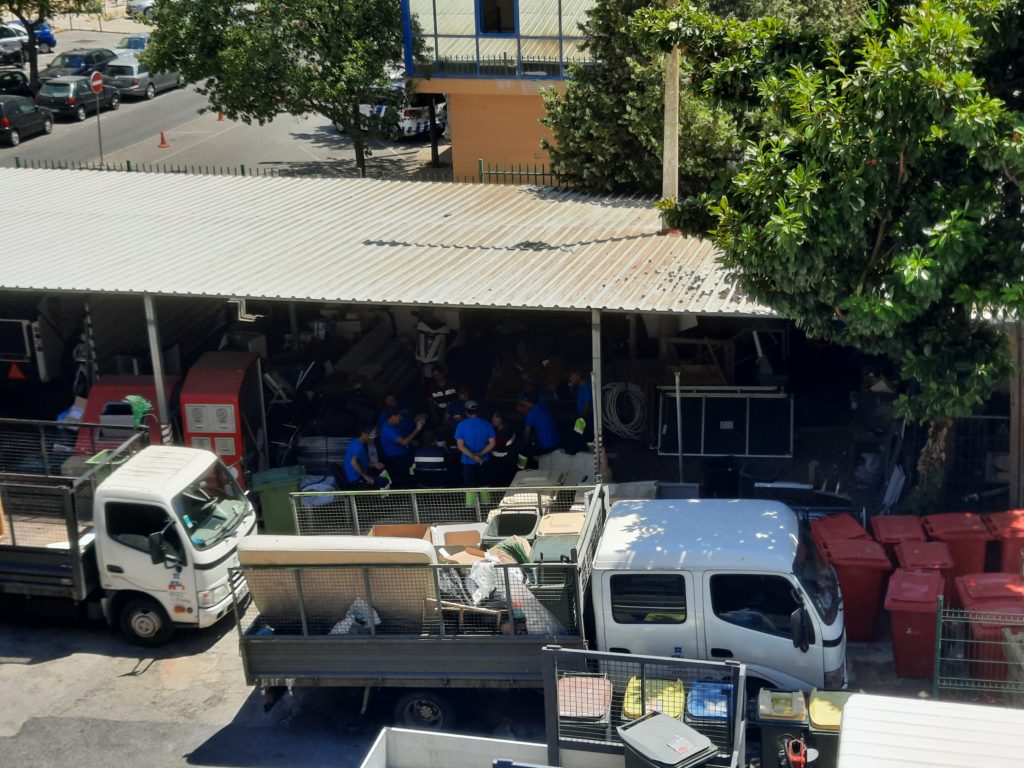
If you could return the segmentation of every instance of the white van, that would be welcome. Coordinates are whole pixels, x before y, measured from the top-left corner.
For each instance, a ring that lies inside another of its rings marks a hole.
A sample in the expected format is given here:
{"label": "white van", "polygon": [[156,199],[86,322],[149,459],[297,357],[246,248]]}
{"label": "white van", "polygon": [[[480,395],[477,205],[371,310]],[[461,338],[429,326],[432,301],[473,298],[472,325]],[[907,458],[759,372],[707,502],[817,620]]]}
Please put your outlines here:
{"label": "white van", "polygon": [[846,686],[846,642],[841,599],[834,572],[823,560],[788,506],[767,500],[619,500],[612,505],[593,563],[592,588],[596,646],[603,651],[716,660],[735,659],[747,663],[750,675],[797,689],[812,686],[834,689]]}

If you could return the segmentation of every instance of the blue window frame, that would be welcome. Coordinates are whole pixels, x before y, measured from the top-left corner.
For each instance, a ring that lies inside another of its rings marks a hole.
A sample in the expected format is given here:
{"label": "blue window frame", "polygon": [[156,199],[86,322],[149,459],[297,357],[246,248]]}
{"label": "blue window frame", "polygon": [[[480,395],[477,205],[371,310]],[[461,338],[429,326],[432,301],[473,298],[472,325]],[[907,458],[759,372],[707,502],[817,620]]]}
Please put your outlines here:
{"label": "blue window frame", "polygon": [[477,31],[479,35],[499,37],[516,37],[518,24],[518,0],[476,0],[477,24]]}

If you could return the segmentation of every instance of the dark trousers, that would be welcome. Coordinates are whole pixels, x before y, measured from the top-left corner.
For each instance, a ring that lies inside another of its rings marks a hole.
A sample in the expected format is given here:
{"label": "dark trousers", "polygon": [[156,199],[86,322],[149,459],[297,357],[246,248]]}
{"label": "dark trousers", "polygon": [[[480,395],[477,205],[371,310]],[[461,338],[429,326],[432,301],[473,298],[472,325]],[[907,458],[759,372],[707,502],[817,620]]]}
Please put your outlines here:
{"label": "dark trousers", "polygon": [[469,464],[461,463],[463,487],[469,488],[484,487],[488,486],[487,467],[490,462],[485,462],[482,464],[473,463]]}
{"label": "dark trousers", "polygon": [[412,454],[408,452],[404,454],[396,456],[384,456],[383,462],[391,478],[393,488],[409,488],[412,484],[412,477],[410,473],[413,459]]}

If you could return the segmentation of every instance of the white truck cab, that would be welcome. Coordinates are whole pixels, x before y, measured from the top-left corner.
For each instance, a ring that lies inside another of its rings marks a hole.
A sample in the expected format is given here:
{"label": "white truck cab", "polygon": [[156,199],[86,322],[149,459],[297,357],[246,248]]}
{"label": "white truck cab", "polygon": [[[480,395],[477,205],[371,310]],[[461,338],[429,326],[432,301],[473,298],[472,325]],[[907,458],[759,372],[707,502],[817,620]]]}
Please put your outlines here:
{"label": "white truck cab", "polygon": [[[238,564],[237,549],[239,538],[256,532],[255,511],[226,466],[212,452],[180,447],[150,446],[129,459],[96,488],[94,503],[95,548],[105,615],[135,641],[151,646],[167,642],[176,625],[210,626],[232,609],[232,596],[229,569]],[[241,575],[236,572],[235,594],[244,595],[246,588]]]}
{"label": "white truck cab", "polygon": [[791,509],[777,502],[757,500],[617,500],[612,506],[594,558],[592,580],[597,647],[604,651],[745,662],[755,678],[761,669],[766,679],[798,688],[841,688],[846,686],[846,643],[842,605],[834,571],[825,564]]}

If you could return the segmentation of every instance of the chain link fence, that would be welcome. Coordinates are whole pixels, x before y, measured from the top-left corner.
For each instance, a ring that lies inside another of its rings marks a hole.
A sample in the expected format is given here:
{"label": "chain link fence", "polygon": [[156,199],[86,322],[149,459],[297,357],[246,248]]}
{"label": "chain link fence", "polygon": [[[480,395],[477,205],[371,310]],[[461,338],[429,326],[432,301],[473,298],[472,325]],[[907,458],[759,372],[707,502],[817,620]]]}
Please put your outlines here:
{"label": "chain link fence", "polygon": [[742,765],[742,731],[745,726],[745,668],[740,664],[639,656],[548,647],[545,651],[545,697],[548,701],[547,722],[548,734],[556,733],[559,750],[622,751],[622,743],[617,728],[656,711],[682,721],[711,740],[717,754],[705,765],[722,767]]}

